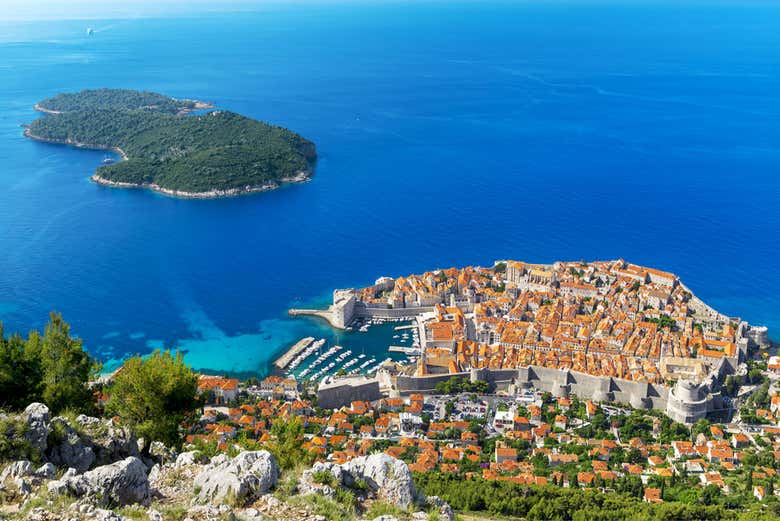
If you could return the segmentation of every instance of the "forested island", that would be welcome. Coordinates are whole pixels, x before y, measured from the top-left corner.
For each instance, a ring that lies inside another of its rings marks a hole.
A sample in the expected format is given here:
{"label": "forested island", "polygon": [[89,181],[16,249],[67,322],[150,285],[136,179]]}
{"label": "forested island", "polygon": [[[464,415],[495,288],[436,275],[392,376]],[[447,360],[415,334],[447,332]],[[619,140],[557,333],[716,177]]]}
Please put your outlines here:
{"label": "forested island", "polygon": [[230,111],[215,110],[197,114],[192,112],[214,108],[209,104],[194,100],[179,100],[154,93],[119,89],[99,89],[59,95],[42,101],[34,107],[47,115],[26,126],[25,135],[31,139],[88,148],[114,150],[121,156],[122,161],[100,166],[91,179],[98,184],[119,187],[141,187],[176,196],[205,198],[230,196],[278,188],[282,183],[306,181],[311,177],[316,157],[315,144],[288,129],[261,122]]}

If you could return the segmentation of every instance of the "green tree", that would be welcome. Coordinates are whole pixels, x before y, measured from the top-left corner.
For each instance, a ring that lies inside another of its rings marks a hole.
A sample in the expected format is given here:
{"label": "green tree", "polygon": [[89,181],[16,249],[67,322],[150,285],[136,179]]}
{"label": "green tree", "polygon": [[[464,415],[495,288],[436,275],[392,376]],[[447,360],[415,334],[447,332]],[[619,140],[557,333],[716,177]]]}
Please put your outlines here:
{"label": "green tree", "polygon": [[150,441],[160,441],[173,446],[179,446],[181,442],[179,429],[182,423],[193,415],[199,406],[197,395],[197,378],[189,366],[185,364],[181,353],[172,354],[168,351],[162,352],[158,350],[146,358],[136,356],[126,361],[122,369],[116,376],[108,392],[109,398],[106,408],[108,413],[119,417],[133,428],[138,435],[143,436]]}
{"label": "green tree", "polygon": [[90,379],[97,374],[99,366],[83,349],[81,340],[70,336],[70,327],[58,313],[51,313],[49,322],[46,327],[42,338],[32,334],[27,347],[32,357],[40,348],[42,375],[42,399],[54,413],[70,408],[87,413],[94,405],[92,394],[87,385]]}
{"label": "green tree", "polygon": [[271,428],[272,441],[268,445],[268,449],[274,456],[279,466],[283,469],[290,469],[301,463],[307,464],[313,461],[312,455],[303,447],[304,439],[304,429],[301,420],[297,417],[292,417],[290,420],[274,422]]}
{"label": "green tree", "polygon": [[37,331],[30,334],[30,339],[26,341],[16,334],[6,339],[4,335],[2,323],[0,323],[0,407],[17,410],[22,409],[32,402],[41,400],[42,380],[42,371],[38,335]]}

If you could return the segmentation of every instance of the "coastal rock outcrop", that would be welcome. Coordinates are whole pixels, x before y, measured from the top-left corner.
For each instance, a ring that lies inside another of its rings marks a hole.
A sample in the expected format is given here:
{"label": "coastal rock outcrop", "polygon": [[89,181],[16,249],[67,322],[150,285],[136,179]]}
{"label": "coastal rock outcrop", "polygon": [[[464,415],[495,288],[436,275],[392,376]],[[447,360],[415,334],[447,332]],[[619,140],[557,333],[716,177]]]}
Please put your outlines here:
{"label": "coastal rock outcrop", "polygon": [[274,458],[267,450],[242,452],[232,459],[224,455],[215,456],[195,478],[194,483],[198,502],[222,503],[229,497],[233,501],[241,503],[266,493],[276,485],[279,473],[279,469]]}

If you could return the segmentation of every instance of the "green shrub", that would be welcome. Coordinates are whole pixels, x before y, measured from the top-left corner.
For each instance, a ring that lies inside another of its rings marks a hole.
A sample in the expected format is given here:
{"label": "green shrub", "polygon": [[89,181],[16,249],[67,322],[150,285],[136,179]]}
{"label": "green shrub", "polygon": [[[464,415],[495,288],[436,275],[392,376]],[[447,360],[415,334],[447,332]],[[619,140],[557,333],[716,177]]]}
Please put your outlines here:
{"label": "green shrub", "polygon": [[335,481],[333,476],[330,472],[325,470],[315,472],[312,476],[312,480],[316,483],[326,485],[333,486]]}
{"label": "green shrub", "polygon": [[309,494],[304,496],[299,496],[289,499],[288,502],[293,505],[306,508],[310,510],[316,515],[322,515],[330,521],[352,521],[355,517],[355,513],[354,508],[348,507],[338,501],[330,499],[318,494]]}
{"label": "green shrub", "polygon": [[376,501],[371,504],[364,517],[368,519],[373,519],[384,515],[388,515],[398,517],[403,514],[403,510],[393,504],[382,501]]}
{"label": "green shrub", "polygon": [[27,425],[23,420],[9,417],[0,420],[0,461],[12,461],[26,459],[36,462],[40,461],[40,455],[23,436],[27,431]]}

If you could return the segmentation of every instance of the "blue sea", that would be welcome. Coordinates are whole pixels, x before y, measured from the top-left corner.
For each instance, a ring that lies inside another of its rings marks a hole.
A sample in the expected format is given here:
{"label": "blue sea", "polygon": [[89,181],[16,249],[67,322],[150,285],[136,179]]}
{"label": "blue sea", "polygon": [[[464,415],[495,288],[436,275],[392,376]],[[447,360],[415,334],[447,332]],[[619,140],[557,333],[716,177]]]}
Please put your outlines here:
{"label": "blue sea", "polygon": [[[621,258],[677,273],[702,298],[723,312],[780,330],[780,5],[770,2],[478,1],[262,4],[239,12],[194,10],[153,17],[0,22],[0,316],[7,332],[43,327],[50,310],[60,310],[89,350],[113,369],[124,356],[164,347],[182,349],[196,369],[245,375],[266,374],[274,357],[303,335],[315,335],[371,352],[382,352],[390,340],[377,332],[338,333],[313,319],[287,319],[288,307],[326,304],[333,288],[370,284],[377,278],[510,258],[538,262]],[[56,93],[97,87],[133,88],[210,101],[221,107],[293,129],[317,143],[319,159],[313,181],[272,192],[223,200],[181,200],[151,193],[99,187],[87,181],[105,153],[26,141],[19,125],[37,117],[32,104]]]}

